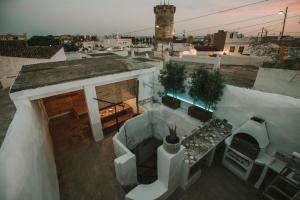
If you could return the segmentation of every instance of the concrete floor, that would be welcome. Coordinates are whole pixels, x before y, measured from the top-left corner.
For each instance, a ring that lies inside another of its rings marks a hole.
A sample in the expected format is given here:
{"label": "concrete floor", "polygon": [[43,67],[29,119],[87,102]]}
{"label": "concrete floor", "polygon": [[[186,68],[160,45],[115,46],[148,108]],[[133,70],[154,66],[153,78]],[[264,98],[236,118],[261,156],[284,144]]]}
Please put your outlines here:
{"label": "concrete floor", "polygon": [[229,170],[222,166],[221,161],[223,152],[216,151],[214,162],[210,168],[204,170],[200,178],[186,191],[183,191],[180,187],[167,199],[172,200],[257,200],[261,199],[261,192],[254,188],[254,187],[243,181],[236,176],[232,174]]}
{"label": "concrete floor", "polygon": [[[116,180],[113,161],[115,157],[113,152],[112,137],[116,131],[111,132],[101,142],[94,142],[91,136],[88,119],[87,115],[77,119],[70,115],[67,115],[50,121],[50,130],[53,140],[57,168],[59,179],[60,191],[62,200],[93,199],[101,199],[105,200],[124,199],[125,192]],[[213,166],[205,171],[197,182],[186,191],[179,188],[168,198],[171,200],[226,200],[255,200],[260,198],[260,192],[238,178],[221,165],[221,158],[222,154],[218,153],[214,161]],[[123,188],[128,192],[131,188]]]}
{"label": "concrete floor", "polygon": [[2,144],[8,128],[14,116],[16,109],[14,105],[9,96],[9,90],[4,90],[0,89],[0,148]]}
{"label": "concrete floor", "polygon": [[95,199],[100,200],[114,200],[123,199],[125,194],[122,188],[118,183],[115,177],[114,164],[113,166],[114,155],[112,141],[113,133],[106,135],[105,139],[99,142],[94,142],[90,133],[88,117],[86,115],[77,119],[70,115],[67,115],[62,117],[54,119],[50,121],[50,130],[53,140],[54,150],[59,180],[59,184],[61,196],[61,200],[81,200],[86,199],[91,200]]}

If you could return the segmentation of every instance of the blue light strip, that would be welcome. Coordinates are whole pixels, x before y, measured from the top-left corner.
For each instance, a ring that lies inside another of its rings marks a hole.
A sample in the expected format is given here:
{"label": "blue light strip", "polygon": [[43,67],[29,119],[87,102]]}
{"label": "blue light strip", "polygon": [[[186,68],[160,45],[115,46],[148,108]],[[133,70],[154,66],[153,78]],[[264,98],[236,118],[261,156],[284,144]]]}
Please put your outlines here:
{"label": "blue light strip", "polygon": [[176,96],[171,93],[167,93],[168,96],[175,98],[182,101],[196,106],[206,110],[210,112],[214,112],[214,110],[213,109],[209,109],[205,108],[205,106],[203,105],[205,105],[202,101],[198,101],[194,102],[192,101],[191,97],[182,95],[181,94],[177,95]]}

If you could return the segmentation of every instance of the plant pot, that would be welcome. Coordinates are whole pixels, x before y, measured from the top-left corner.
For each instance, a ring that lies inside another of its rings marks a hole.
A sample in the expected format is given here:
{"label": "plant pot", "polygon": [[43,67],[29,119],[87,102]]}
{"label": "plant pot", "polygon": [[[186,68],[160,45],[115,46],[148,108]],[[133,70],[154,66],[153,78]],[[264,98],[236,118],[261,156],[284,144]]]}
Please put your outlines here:
{"label": "plant pot", "polygon": [[171,154],[175,154],[180,150],[181,142],[179,138],[178,139],[179,142],[175,143],[169,143],[166,138],[169,136],[166,136],[165,138],[164,136],[163,145],[164,150]]}
{"label": "plant pot", "polygon": [[210,112],[204,109],[194,106],[190,106],[188,109],[188,113],[190,116],[200,120],[201,121],[205,122],[212,118],[212,112]]}
{"label": "plant pot", "polygon": [[181,101],[172,97],[168,96],[163,96],[162,99],[162,103],[167,106],[173,109],[176,109],[180,107]]}

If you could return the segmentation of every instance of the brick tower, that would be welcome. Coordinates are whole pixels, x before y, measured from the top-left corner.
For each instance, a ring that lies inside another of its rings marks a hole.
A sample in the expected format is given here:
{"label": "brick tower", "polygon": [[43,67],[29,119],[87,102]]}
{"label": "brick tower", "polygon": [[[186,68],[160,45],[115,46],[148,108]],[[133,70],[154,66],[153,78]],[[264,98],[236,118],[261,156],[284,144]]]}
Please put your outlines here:
{"label": "brick tower", "polygon": [[169,42],[172,41],[173,35],[173,30],[174,16],[176,9],[177,8],[173,5],[166,4],[164,0],[164,3],[160,5],[156,5],[154,8],[155,18],[155,36],[157,41],[165,42]]}

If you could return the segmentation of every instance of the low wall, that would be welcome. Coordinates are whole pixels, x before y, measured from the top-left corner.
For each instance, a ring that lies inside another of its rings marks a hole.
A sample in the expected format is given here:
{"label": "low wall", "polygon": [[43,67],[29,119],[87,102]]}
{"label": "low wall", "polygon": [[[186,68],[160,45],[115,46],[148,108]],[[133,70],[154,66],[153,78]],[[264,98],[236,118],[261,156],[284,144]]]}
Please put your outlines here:
{"label": "low wall", "polygon": [[182,58],[178,57],[171,57],[171,60],[175,61],[190,62],[201,63],[214,64],[218,63],[218,58],[214,57],[204,56],[183,56]]}
{"label": "low wall", "polygon": [[137,184],[137,176],[136,159],[135,155],[122,143],[125,143],[124,132],[124,125],[120,130],[113,138],[114,151],[117,158],[114,161],[116,176],[119,183],[124,186],[129,185]]}
{"label": "low wall", "polygon": [[22,105],[18,107],[13,120],[9,127],[4,141],[0,150],[0,199],[15,200],[21,199],[28,200],[38,200],[42,199],[49,200],[59,200],[59,188],[51,142],[49,135],[47,132],[47,128],[43,122],[46,122],[46,118],[33,107],[29,105]]}
{"label": "low wall", "polygon": [[224,94],[221,101],[217,104],[217,109],[214,113],[215,116],[219,118],[224,118],[233,124],[234,128],[238,128],[239,127],[253,116],[257,116],[263,118],[266,122],[267,129],[270,141],[270,148],[286,153],[290,153],[294,151],[300,152],[300,148],[299,144],[300,138],[299,129],[300,131],[300,125],[299,121],[300,117],[300,100],[291,97],[275,94],[268,93],[242,88],[227,85],[224,90]]}
{"label": "low wall", "polygon": [[256,80],[253,87],[254,89],[272,93],[276,93],[285,95],[293,97],[300,99],[300,72],[295,70],[276,69],[272,68],[260,68],[258,72]]}
{"label": "low wall", "polygon": [[139,53],[152,51],[152,47],[145,47],[139,48],[133,47],[134,51]]}
{"label": "low wall", "polygon": [[211,57],[207,55],[199,55],[199,52],[197,56],[189,56],[187,55],[180,58],[181,57],[170,57],[171,60],[177,61],[188,62],[203,63],[212,64],[216,67],[221,64],[222,65],[231,65],[258,66],[256,67],[262,66],[262,64],[264,60],[264,58],[255,56],[231,55],[222,55],[220,58],[216,57]]}
{"label": "low wall", "polygon": [[197,55],[200,56],[207,56],[211,55],[216,54],[222,55],[223,53],[223,51],[197,51]]}

